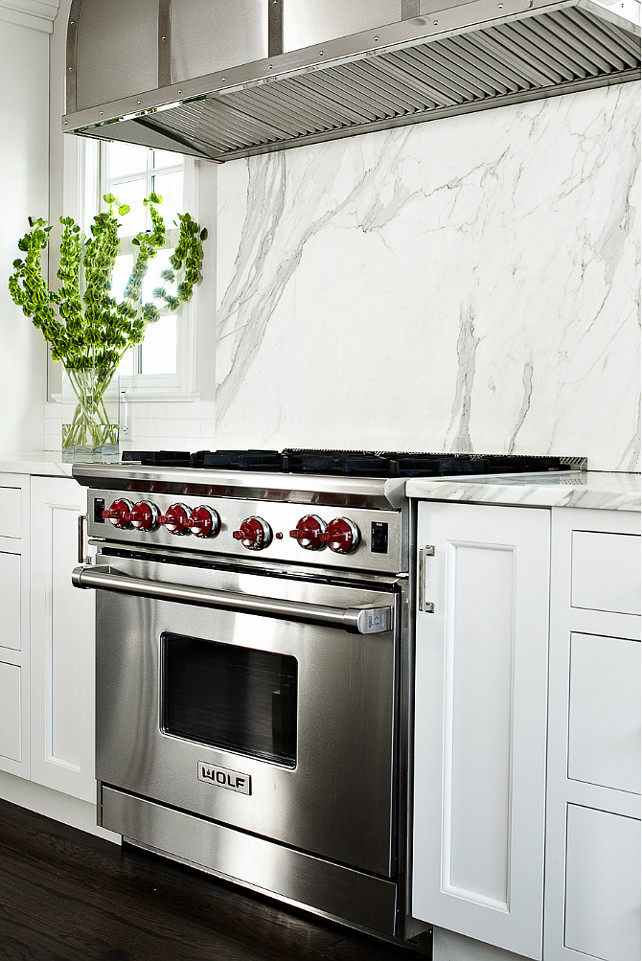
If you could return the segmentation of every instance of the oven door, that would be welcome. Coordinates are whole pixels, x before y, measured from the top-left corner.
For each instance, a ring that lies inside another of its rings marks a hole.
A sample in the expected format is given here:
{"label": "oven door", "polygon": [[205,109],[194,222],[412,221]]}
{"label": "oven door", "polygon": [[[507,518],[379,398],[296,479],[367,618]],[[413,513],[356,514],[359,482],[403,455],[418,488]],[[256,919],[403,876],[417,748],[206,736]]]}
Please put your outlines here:
{"label": "oven door", "polygon": [[388,579],[385,590],[327,584],[301,577],[279,577],[118,557],[101,559],[109,565],[81,571],[87,587],[97,587],[97,779],[106,784],[321,857],[385,877],[394,874],[394,842],[397,622],[398,594]]}

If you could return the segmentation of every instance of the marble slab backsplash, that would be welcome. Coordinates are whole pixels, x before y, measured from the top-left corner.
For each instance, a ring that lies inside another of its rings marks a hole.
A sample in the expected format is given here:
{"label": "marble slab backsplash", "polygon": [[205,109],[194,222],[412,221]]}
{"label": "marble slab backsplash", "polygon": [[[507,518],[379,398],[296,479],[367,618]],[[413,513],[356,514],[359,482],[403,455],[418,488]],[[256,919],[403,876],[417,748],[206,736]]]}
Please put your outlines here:
{"label": "marble slab backsplash", "polygon": [[226,163],[219,169],[216,440],[218,447],[304,447],[548,453],[587,456],[591,469],[639,470],[640,387],[639,328],[639,89],[630,83]]}

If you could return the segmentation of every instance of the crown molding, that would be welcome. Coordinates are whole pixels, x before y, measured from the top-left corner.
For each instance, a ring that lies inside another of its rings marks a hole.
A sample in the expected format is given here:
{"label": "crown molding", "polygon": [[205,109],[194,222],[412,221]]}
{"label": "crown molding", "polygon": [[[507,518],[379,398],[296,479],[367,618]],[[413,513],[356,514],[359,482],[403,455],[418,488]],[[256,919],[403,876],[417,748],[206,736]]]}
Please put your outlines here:
{"label": "crown molding", "polygon": [[48,33],[53,32],[53,22],[58,12],[60,0],[0,0],[0,21],[7,22]]}

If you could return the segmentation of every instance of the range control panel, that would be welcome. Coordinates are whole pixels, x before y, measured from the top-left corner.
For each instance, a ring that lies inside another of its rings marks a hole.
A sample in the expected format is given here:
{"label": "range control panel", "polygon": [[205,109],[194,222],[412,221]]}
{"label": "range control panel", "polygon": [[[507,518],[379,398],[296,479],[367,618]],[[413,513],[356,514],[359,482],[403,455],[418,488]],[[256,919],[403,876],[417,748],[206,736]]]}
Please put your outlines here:
{"label": "range control panel", "polygon": [[88,530],[91,537],[130,545],[203,552],[214,555],[248,556],[261,554],[271,559],[394,573],[402,572],[401,513],[397,511],[322,506],[228,498],[207,498],[203,500],[190,496],[150,495],[110,490],[88,490]]}

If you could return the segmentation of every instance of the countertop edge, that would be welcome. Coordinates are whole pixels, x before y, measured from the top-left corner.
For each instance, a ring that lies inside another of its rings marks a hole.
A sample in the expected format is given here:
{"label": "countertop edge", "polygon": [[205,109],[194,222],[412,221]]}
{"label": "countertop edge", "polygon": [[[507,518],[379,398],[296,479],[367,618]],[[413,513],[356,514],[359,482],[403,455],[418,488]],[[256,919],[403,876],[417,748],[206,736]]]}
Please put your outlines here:
{"label": "countertop edge", "polygon": [[0,474],[19,474],[31,476],[53,476],[72,477],[72,463],[66,463],[62,461],[60,453],[52,451],[27,451],[9,452],[0,451]]}
{"label": "countertop edge", "polygon": [[420,477],[409,479],[406,485],[406,494],[414,499],[483,503],[511,506],[558,507],[641,512],[640,475],[631,473],[589,471],[585,472],[564,472],[559,474],[533,475],[497,475],[493,477],[452,477],[448,478]]}

